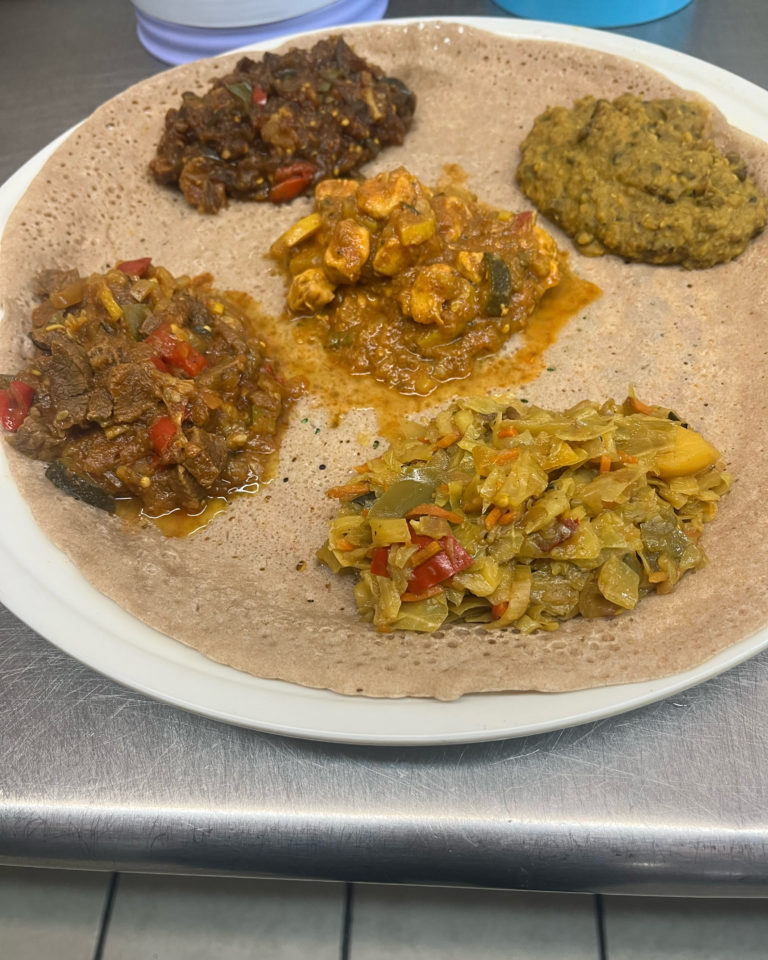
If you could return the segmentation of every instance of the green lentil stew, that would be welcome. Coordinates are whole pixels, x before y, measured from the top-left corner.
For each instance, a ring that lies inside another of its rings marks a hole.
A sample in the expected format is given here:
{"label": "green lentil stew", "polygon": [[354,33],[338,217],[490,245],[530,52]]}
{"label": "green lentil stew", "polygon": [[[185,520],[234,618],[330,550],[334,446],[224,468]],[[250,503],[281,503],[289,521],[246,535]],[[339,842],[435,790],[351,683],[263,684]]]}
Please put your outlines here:
{"label": "green lentil stew", "polygon": [[629,259],[658,264],[680,264],[687,268],[706,268],[737,257],[766,224],[766,203],[739,154],[722,152],[712,139],[709,105],[677,98],[644,101],[629,93],[611,101],[586,96],[571,107],[551,107],[538,117],[522,146],[517,178],[522,189],[537,207],[570,235],[581,252],[592,257],[610,252]]}

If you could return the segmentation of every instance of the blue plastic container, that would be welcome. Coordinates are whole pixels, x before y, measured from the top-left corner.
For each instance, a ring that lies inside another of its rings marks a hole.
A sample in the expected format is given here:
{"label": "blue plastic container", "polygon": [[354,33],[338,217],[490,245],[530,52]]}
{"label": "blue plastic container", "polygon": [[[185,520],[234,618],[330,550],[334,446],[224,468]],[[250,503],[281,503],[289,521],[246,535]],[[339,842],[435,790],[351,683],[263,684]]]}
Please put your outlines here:
{"label": "blue plastic container", "polygon": [[512,13],[525,18],[592,27],[619,27],[648,22],[665,17],[687,6],[692,0],[493,0],[497,5]]}
{"label": "blue plastic container", "polygon": [[206,57],[214,56],[225,51],[290,34],[336,26],[340,24],[378,20],[386,13],[388,0],[337,0],[320,9],[304,15],[252,26],[222,27],[200,27],[168,22],[149,15],[135,7],[138,37],[149,53],[166,63],[175,65]]}

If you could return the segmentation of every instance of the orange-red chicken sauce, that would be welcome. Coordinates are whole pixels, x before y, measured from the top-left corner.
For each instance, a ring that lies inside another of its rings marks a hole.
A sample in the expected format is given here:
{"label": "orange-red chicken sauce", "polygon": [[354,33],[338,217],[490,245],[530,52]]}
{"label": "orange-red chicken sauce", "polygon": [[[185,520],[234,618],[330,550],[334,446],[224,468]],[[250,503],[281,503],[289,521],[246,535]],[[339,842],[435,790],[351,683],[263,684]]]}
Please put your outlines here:
{"label": "orange-red chicken sauce", "polygon": [[488,207],[454,181],[432,191],[401,167],[360,183],[352,180],[323,180],[315,190],[315,211],[292,226],[271,248],[289,275],[288,308],[304,332],[319,339],[333,360],[352,374],[366,374],[403,394],[429,395],[440,383],[468,377],[477,358],[497,353],[512,334],[523,328],[545,292],[560,281],[562,260],[554,240],[538,226],[532,213],[515,214]]}

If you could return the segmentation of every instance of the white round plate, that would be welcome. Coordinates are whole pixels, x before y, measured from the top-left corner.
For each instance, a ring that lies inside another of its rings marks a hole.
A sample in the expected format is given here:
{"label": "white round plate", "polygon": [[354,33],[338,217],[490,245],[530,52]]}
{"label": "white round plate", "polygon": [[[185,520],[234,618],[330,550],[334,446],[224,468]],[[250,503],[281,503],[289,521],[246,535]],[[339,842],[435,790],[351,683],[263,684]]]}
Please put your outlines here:
{"label": "white round plate", "polygon": [[[665,698],[723,672],[768,646],[768,628],[744,639],[693,670],[653,681],[556,694],[524,693],[469,695],[450,703],[419,699],[384,700],[349,697],[281,682],[261,680],[216,663],[141,623],[93,588],[39,530],[13,482],[0,443],[0,556],[4,573],[0,581],[0,600],[41,635],[85,664],[123,684],[155,698],[202,715],[262,731],[319,740],[377,745],[417,745],[459,743],[516,737],[558,729],[611,716]],[[497,18],[449,18],[456,22],[509,36],[566,42],[637,60],[663,73],[682,88],[697,91],[717,106],[731,123],[768,142],[768,92],[740,78],[692,57],[642,41],[588,29],[540,22]],[[30,160],[0,188],[0,229],[33,177],[64,138],[66,133]],[[421,22],[417,19],[386,23]],[[265,49],[277,42],[254,48]]]}

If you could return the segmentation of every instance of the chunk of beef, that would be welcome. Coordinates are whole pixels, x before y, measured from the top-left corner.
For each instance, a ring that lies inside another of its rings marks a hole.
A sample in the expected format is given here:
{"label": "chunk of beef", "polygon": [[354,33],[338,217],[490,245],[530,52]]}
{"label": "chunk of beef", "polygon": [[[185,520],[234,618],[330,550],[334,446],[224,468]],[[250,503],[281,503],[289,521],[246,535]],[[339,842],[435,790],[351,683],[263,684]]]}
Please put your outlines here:
{"label": "chunk of beef", "polygon": [[41,350],[46,353],[50,353],[50,347],[49,342],[51,335],[48,327],[61,321],[61,310],[48,299],[35,308],[32,315],[32,329],[28,334],[33,343]]}
{"label": "chunk of beef", "polygon": [[216,318],[212,323],[212,328],[216,336],[224,339],[229,346],[241,353],[245,353],[248,349],[248,345],[243,337],[242,330],[235,329],[222,318]]}
{"label": "chunk of beef", "polygon": [[91,366],[94,371],[125,362],[127,358],[124,339],[111,336],[105,334],[88,347],[87,355]]}
{"label": "chunk of beef", "polygon": [[185,164],[179,177],[179,185],[187,202],[200,212],[215,212],[227,205],[227,195],[226,186],[224,181],[226,169],[223,164],[205,157],[195,157]]}
{"label": "chunk of beef", "polygon": [[149,368],[150,374],[153,378],[162,401],[167,409],[168,414],[178,422],[185,419],[195,393],[195,385],[193,381],[176,378],[167,373],[156,372],[153,368]]}
{"label": "chunk of beef", "polygon": [[148,364],[142,363],[128,363],[116,365],[110,372],[108,379],[108,388],[113,404],[113,419],[119,423],[130,423],[138,420],[155,409],[161,396],[154,375]]}
{"label": "chunk of beef", "polygon": [[57,424],[63,429],[82,424],[86,421],[88,406],[88,395],[92,384],[93,376],[86,352],[81,346],[60,332],[56,332],[49,341],[51,352],[49,356],[41,359],[39,365],[44,377],[53,404],[57,411]]}
{"label": "chunk of beef", "polygon": [[186,510],[193,511],[200,509],[205,502],[206,494],[202,487],[190,473],[182,466],[178,465],[169,469],[172,485],[176,492],[177,504]]}
{"label": "chunk of beef", "polygon": [[108,390],[103,386],[96,386],[89,394],[88,402],[87,419],[104,425],[112,415],[113,407],[112,397]]}
{"label": "chunk of beef", "polygon": [[33,283],[34,294],[41,299],[47,298],[50,294],[62,288],[73,284],[80,279],[79,272],[75,269],[60,270],[51,268],[40,271],[35,277]]}
{"label": "chunk of beef", "polygon": [[183,466],[178,465],[167,468],[155,474],[149,486],[145,488],[139,488],[136,492],[141,499],[145,508],[150,514],[159,515],[180,508],[194,513],[202,507],[206,496],[205,491]]}
{"label": "chunk of beef", "polygon": [[149,312],[139,328],[139,333],[142,338],[146,338],[156,329],[161,325],[162,321],[154,312]]}
{"label": "chunk of beef", "polygon": [[23,422],[15,432],[6,434],[6,439],[15,449],[32,458],[47,461],[55,459],[60,453],[66,441],[64,436],[56,433],[55,428],[42,418],[38,409],[33,408]]}
{"label": "chunk of beef", "polygon": [[183,465],[204,488],[212,485],[225,467],[227,458],[227,447],[224,439],[197,427],[192,427],[188,432],[188,441],[184,449]]}
{"label": "chunk of beef", "polygon": [[200,301],[194,298],[186,296],[188,303],[188,315],[190,326],[198,333],[209,330],[210,315],[205,305]]}
{"label": "chunk of beef", "polygon": [[224,385],[231,382],[237,383],[240,372],[243,368],[246,359],[242,354],[233,358],[224,360],[203,370],[196,380],[199,387],[218,390]]}

